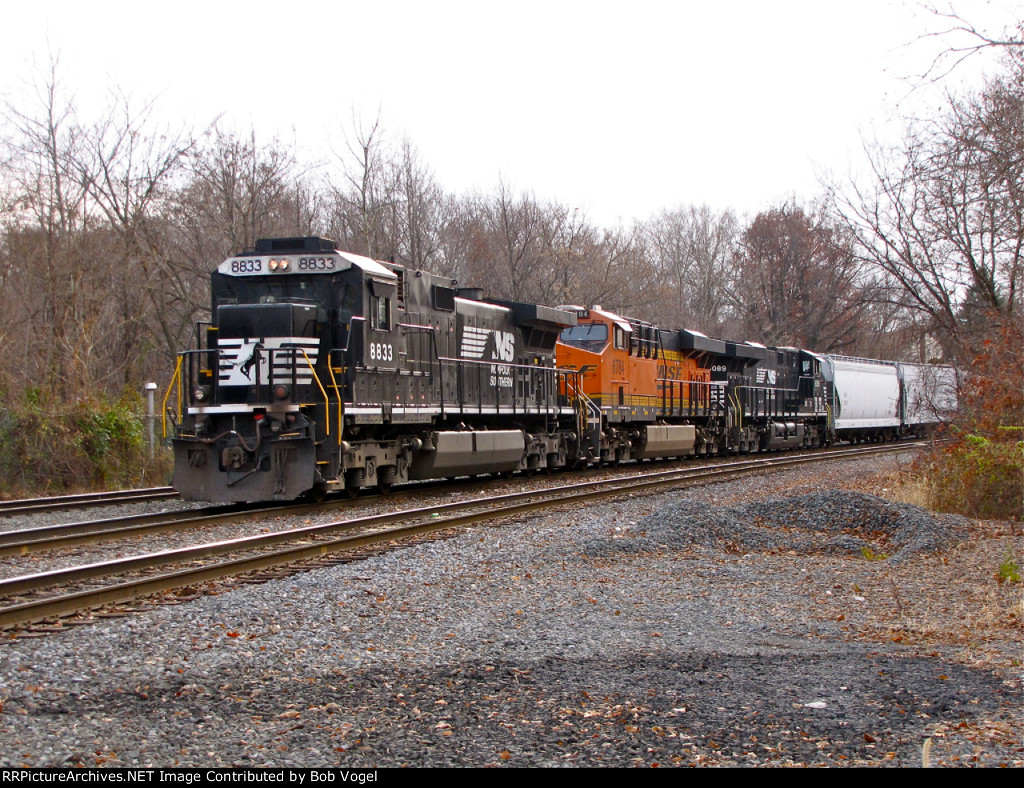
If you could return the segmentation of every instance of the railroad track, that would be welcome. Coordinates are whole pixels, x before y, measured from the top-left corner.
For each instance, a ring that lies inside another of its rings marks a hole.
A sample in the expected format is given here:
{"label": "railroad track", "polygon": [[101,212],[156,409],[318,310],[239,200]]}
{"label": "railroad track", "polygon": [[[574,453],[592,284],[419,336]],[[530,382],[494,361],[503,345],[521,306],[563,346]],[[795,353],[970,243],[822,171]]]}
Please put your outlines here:
{"label": "railroad track", "polygon": [[570,484],[536,490],[483,497],[356,518],[122,558],[0,580],[0,629],[10,629],[50,618],[73,615],[105,605],[120,604],[143,597],[341,553],[380,548],[408,538],[500,518],[512,517],[552,507],[574,505],[616,496],[644,494],[669,486],[717,481],[734,476],[830,460],[857,458],[873,454],[917,450],[925,444],[914,443],[838,449],[803,454],[765,457]]}
{"label": "railroad track", "polygon": [[[381,494],[365,494],[353,499],[344,494],[336,494],[319,503],[288,501],[213,505],[194,509],[145,513],[95,520],[33,527],[0,532],[0,558],[41,552],[49,550],[73,548],[139,536],[235,522],[268,515],[297,515],[362,505],[383,498]],[[467,480],[452,482],[434,480],[404,485],[388,494],[388,500],[411,496],[435,489],[466,490]]]}
{"label": "railroad track", "polygon": [[[21,556],[53,550],[76,548],[136,537],[238,522],[264,516],[301,515],[365,504],[381,500],[384,496],[377,494],[364,494],[354,501],[346,495],[337,494],[320,503],[297,501],[269,502],[217,505],[185,510],[152,512],[86,521],[40,526],[0,532],[0,558]],[[455,491],[463,493],[476,487],[488,492],[494,489],[494,481],[489,479],[479,482],[460,478],[457,482],[436,480],[404,485],[388,494],[387,499],[392,500],[416,496],[428,491],[443,492]],[[631,475],[652,478],[658,475],[643,466],[625,466],[622,471]],[[583,478],[594,472],[588,471],[566,472],[567,478]],[[126,491],[128,493],[140,493],[129,500],[147,500],[142,494],[150,491]],[[73,501],[82,496],[67,496],[67,508],[75,505]],[[824,450],[834,452],[841,449]],[[721,459],[711,460],[720,463]]]}
{"label": "railroad track", "polygon": [[279,504],[238,504],[213,506],[195,509],[138,514],[120,517],[45,526],[0,532],[0,557],[29,554],[47,550],[77,547],[150,534],[230,522],[266,514],[293,513],[324,508],[324,504],[298,504],[288,502]]}
{"label": "railroad track", "polygon": [[61,510],[65,509],[82,508],[178,498],[178,492],[170,487],[155,487],[150,488],[46,497],[41,498],[0,501],[0,517]]}

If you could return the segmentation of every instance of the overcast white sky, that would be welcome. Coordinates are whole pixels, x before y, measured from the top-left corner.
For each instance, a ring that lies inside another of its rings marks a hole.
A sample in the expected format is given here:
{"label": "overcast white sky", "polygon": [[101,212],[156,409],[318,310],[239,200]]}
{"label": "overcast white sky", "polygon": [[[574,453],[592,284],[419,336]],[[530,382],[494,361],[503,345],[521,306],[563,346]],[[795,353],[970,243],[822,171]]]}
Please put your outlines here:
{"label": "overcast white sky", "polygon": [[[83,117],[98,111],[107,87],[115,84],[139,99],[156,96],[161,116],[201,129],[217,116],[230,128],[298,142],[308,160],[328,160],[327,139],[341,140],[355,109],[371,119],[380,108],[387,130],[410,138],[443,186],[451,190],[492,189],[502,177],[512,188],[584,208],[594,221],[606,225],[648,216],[661,208],[699,202],[752,214],[790,196],[811,200],[821,171],[845,172],[860,156],[863,138],[883,134],[899,112],[926,112],[942,103],[942,86],[911,91],[906,78],[925,69],[941,43],[918,38],[945,25],[916,3],[893,0],[764,0],[578,2],[567,0],[488,2],[378,0],[374,2],[239,2],[182,0],[171,3],[0,0],[5,33],[0,58],[0,94],[19,103],[34,60],[43,67],[58,52],[65,86],[74,91]],[[1022,0],[956,2],[959,13],[996,33],[1022,15]],[[944,85],[976,84],[993,59],[975,58]]]}

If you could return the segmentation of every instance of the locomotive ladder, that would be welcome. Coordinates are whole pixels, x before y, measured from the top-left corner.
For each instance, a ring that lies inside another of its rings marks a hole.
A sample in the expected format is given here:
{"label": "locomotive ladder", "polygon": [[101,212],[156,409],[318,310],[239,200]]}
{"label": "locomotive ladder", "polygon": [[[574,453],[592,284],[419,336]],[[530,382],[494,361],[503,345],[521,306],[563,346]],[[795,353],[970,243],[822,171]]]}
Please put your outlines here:
{"label": "locomotive ladder", "polygon": [[582,389],[582,383],[575,373],[565,376],[572,395],[575,399],[575,408],[578,434],[580,438],[580,445],[583,446],[585,441],[588,448],[588,458],[600,458],[600,445],[602,418],[602,411],[585,393]]}

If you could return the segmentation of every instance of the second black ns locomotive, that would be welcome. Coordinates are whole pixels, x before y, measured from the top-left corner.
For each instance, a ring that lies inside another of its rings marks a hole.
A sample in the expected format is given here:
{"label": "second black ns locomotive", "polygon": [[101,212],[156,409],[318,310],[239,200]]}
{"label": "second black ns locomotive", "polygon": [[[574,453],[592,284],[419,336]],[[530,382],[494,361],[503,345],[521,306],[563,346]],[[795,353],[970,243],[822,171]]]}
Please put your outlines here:
{"label": "second black ns locomotive", "polygon": [[306,494],[316,498],[331,490],[388,487],[409,480],[565,466],[578,456],[579,410],[572,401],[573,373],[556,370],[554,350],[560,331],[577,323],[573,312],[530,304],[481,301],[477,292],[458,290],[451,279],[338,251],[332,241],[320,238],[260,239],[253,250],[224,260],[212,277],[212,322],[198,325],[189,349],[181,355],[170,397],[176,397],[174,485],[186,499],[228,502],[294,498]]}

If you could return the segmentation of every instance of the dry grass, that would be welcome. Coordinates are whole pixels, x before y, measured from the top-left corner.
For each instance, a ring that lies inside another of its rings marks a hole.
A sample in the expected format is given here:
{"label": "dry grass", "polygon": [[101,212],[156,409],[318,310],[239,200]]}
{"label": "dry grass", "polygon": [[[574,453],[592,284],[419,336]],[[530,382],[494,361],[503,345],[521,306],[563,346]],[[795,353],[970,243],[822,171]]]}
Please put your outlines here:
{"label": "dry grass", "polygon": [[[865,578],[864,594],[878,601],[866,610],[864,619],[850,622],[846,636],[861,641],[909,646],[950,661],[993,673],[1021,694],[1024,662],[1024,584],[999,582],[999,569],[1010,553],[1023,566],[1024,538],[1020,521],[972,521],[965,542],[939,555],[926,555],[893,566],[886,562],[849,562],[850,577]],[[1023,766],[1024,703],[996,717],[935,726],[921,755],[933,766],[960,766],[984,763],[991,753],[1013,753],[1007,765]],[[927,507],[929,485],[910,469],[854,479],[846,486],[890,500]]]}
{"label": "dry grass", "polygon": [[[939,555],[926,555],[895,565],[879,562],[872,573],[876,594],[888,596],[892,604],[875,606],[871,626],[856,633],[859,639],[883,639],[900,643],[955,647],[965,663],[978,665],[980,654],[989,667],[1007,669],[1019,668],[1022,658],[1022,635],[1024,631],[1024,584],[999,583],[999,566],[1005,561],[1008,549],[1021,565],[1024,548],[1020,523],[1009,521],[971,521],[967,541]],[[857,479],[857,490],[890,500],[924,507],[927,500],[928,483],[908,469]]]}

